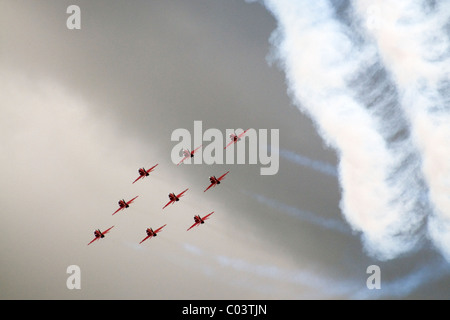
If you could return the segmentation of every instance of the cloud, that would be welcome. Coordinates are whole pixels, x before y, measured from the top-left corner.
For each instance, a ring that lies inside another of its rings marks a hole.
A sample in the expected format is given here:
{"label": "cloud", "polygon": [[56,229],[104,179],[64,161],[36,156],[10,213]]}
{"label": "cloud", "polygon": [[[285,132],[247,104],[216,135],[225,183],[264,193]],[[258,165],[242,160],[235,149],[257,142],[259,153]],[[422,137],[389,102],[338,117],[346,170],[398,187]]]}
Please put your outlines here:
{"label": "cloud", "polygon": [[364,1],[354,1],[356,12],[362,19],[369,19],[371,13],[378,12],[376,26],[366,30],[367,37],[376,45],[381,60],[392,75],[399,92],[399,105],[410,125],[412,142],[420,153],[420,168],[426,187],[426,194],[429,199],[431,208],[428,213],[428,235],[439,250],[450,260],[450,103],[450,94],[448,89],[450,82],[450,41],[448,31],[448,21],[450,17],[450,3],[443,1],[432,3],[424,1],[396,1],[394,6],[381,1],[375,4]]}

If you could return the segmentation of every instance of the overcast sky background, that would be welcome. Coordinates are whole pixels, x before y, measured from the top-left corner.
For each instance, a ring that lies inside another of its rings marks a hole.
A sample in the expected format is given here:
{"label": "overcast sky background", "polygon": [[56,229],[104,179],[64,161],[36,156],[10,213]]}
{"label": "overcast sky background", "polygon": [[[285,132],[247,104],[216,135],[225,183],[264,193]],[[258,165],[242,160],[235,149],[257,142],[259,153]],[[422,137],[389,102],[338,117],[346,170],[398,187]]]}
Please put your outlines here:
{"label": "overcast sky background", "polygon": [[[411,250],[392,259],[380,259],[365,250],[359,231],[354,231],[341,212],[341,187],[338,180],[336,152],[325,143],[308,115],[299,111],[290,98],[283,70],[269,61],[275,50],[269,40],[277,25],[275,18],[262,3],[241,0],[143,1],[57,1],[1,0],[0,5],[0,197],[2,205],[0,216],[0,299],[385,299],[450,298],[450,267],[440,251],[425,237]],[[260,176],[261,164],[174,165],[169,156],[176,143],[169,138],[174,130],[184,127],[192,133],[195,120],[202,121],[203,129],[279,129],[280,164],[278,174],[270,176]],[[70,30],[66,28],[67,6],[77,4],[81,10],[81,30]],[[381,290],[368,290],[366,267],[375,264],[381,267]],[[66,286],[68,265],[78,265],[81,270],[81,290],[69,290]],[[221,185],[204,193],[210,175],[218,176],[229,170],[229,174]],[[181,201],[163,210],[169,192],[180,192],[189,187]],[[216,211],[205,224],[186,232],[196,214],[204,215]],[[147,227],[157,228],[168,224],[158,236],[139,245]],[[140,167],[148,168],[159,163],[149,177],[132,184]],[[104,230],[115,225],[106,237],[88,246],[95,229]],[[120,199],[128,200],[140,195],[129,208],[112,216]],[[339,13],[350,5],[345,1],[336,1],[333,6]]]}

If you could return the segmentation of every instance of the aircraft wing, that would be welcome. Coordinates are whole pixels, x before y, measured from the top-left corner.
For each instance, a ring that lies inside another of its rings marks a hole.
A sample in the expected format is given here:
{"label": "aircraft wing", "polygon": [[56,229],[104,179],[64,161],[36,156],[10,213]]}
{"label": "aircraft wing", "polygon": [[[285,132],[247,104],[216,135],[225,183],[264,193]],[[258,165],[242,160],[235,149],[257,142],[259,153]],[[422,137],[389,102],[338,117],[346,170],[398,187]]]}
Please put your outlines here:
{"label": "aircraft wing", "polygon": [[234,142],[233,138],[227,145],[227,146],[223,148],[225,149],[231,145],[236,142],[235,140]]}
{"label": "aircraft wing", "polygon": [[117,212],[123,209],[123,207],[119,207],[112,215],[116,214]]}
{"label": "aircraft wing", "polygon": [[216,185],[216,183],[212,183],[203,191],[205,192],[212,187]]}
{"label": "aircraft wing", "polygon": [[198,149],[202,147],[202,145],[201,145],[195,149],[190,153],[193,154],[198,150]]}
{"label": "aircraft wing", "polygon": [[149,173],[157,166],[159,165],[157,164],[155,165],[148,170],[147,169],[147,173]]}
{"label": "aircraft wing", "polygon": [[248,129],[244,131],[240,134],[239,134],[238,138],[240,138],[250,129]]}
{"label": "aircraft wing", "polygon": [[185,156],[177,165],[181,164],[181,163],[185,160],[190,156]]}
{"label": "aircraft wing", "polygon": [[143,177],[143,176],[140,175],[134,182],[133,180],[133,183],[131,184],[133,184]]}
{"label": "aircraft wing", "polygon": [[228,171],[217,179],[220,181],[223,179],[224,179],[224,177],[230,172]]}
{"label": "aircraft wing", "polygon": [[137,196],[133,198],[127,202],[128,205],[132,203],[138,196]]}
{"label": "aircraft wing", "polygon": [[139,244],[140,244],[146,240],[152,237],[153,236],[149,235],[143,239]]}
{"label": "aircraft wing", "polygon": [[162,209],[166,208],[166,207],[171,204],[176,200],[170,200]]}
{"label": "aircraft wing", "polygon": [[154,231],[156,233],[160,232],[162,228],[163,228],[167,225],[166,224],[162,226]]}
{"label": "aircraft wing", "polygon": [[178,198],[182,196],[182,195],[190,188],[186,189],[176,196],[178,197]]}
{"label": "aircraft wing", "polygon": [[99,237],[95,237],[94,239],[90,241],[87,245],[89,245],[95,241],[99,239]]}
{"label": "aircraft wing", "polygon": [[105,234],[108,233],[114,226],[111,227],[101,233]]}
{"label": "aircraft wing", "polygon": [[192,228],[200,224],[198,223],[200,222],[195,222],[191,227],[186,230],[188,231]]}
{"label": "aircraft wing", "polygon": [[205,220],[209,218],[209,216],[213,214],[214,212],[214,211],[210,213],[203,217],[202,220]]}

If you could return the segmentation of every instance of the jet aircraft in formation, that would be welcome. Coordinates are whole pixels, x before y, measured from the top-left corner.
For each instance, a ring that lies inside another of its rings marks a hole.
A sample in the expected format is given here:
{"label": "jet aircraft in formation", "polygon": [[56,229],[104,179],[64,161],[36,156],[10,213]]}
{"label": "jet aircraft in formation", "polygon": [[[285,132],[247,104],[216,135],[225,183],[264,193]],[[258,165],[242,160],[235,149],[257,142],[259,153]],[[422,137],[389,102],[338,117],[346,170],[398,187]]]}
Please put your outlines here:
{"label": "jet aircraft in formation", "polygon": [[214,187],[219,184],[221,183],[221,182],[229,172],[228,170],[227,172],[218,178],[214,177],[216,176],[211,176],[209,177],[210,181],[211,184],[203,191],[205,192],[212,187]]}
{"label": "jet aircraft in formation", "polygon": [[184,157],[182,159],[177,165],[179,165],[187,159],[189,158],[193,158],[196,151],[197,153],[198,149],[202,147],[202,145],[200,145],[200,146],[193,150],[194,151],[189,151],[188,149],[184,149],[183,152]]}
{"label": "jet aircraft in formation", "polygon": [[105,237],[105,234],[109,232],[114,226],[111,227],[106,230],[102,232],[101,233],[100,229],[95,230],[94,233],[95,238],[90,242],[87,244],[89,245],[95,241]]}
{"label": "jet aircraft in formation", "polygon": [[122,199],[118,201],[119,207],[112,215],[116,214],[119,211],[129,207],[129,205],[139,196],[137,196],[135,197],[130,200],[126,202],[124,201],[126,200]]}
{"label": "jet aircraft in formation", "polygon": [[170,201],[163,207],[163,209],[167,207],[167,206],[176,202],[180,200],[180,199],[189,188],[187,189],[186,189],[177,195],[174,194],[176,193],[169,193],[168,198],[169,196]]}
{"label": "jet aircraft in formation", "polygon": [[149,176],[150,172],[152,172],[157,165],[158,167],[158,164],[154,165],[154,166],[147,170],[144,169],[146,168],[140,168],[139,167],[138,172],[140,176],[135,180],[134,180],[132,184],[133,184],[138,181],[138,180],[147,176]]}
{"label": "jet aircraft in formation", "polygon": [[[138,169],[139,176],[131,183],[133,184],[143,178],[148,177],[158,164],[156,164],[147,170],[143,167]],[[168,196],[170,201],[161,209],[163,209],[172,204],[180,200],[181,197],[190,189],[188,188],[178,194],[171,192]],[[228,171],[219,177],[213,176],[209,176],[210,184],[204,191],[205,192],[211,188],[221,183],[221,182],[229,172]],[[188,231],[194,227],[204,223],[214,212],[214,211],[202,217],[199,215],[194,215],[194,224],[186,230]],[[147,228],[146,231],[147,236],[138,243],[141,244],[148,239],[156,236],[167,224],[165,224],[154,231],[152,228]],[[129,207],[138,196],[126,201],[122,199],[118,201],[119,208],[111,215],[113,215],[120,211]],[[105,237],[105,235],[115,226],[113,226],[102,232],[98,229],[94,230],[94,235],[96,237],[87,244],[89,245],[98,240]],[[192,151],[184,150],[184,158],[177,164],[179,165],[186,159],[194,157],[195,152],[201,147],[201,145]],[[238,135],[232,134],[229,136],[232,140],[227,146],[227,147],[232,144],[238,142],[247,130]]]}
{"label": "jet aircraft in formation", "polygon": [[163,228],[167,225],[165,224],[159,228],[155,230],[154,230],[151,228],[147,228],[146,230],[147,236],[138,244],[140,244],[146,240],[153,237],[156,237],[157,235],[161,230]]}
{"label": "jet aircraft in formation", "polygon": [[246,130],[241,133],[242,134],[237,135],[233,133],[231,134],[230,135],[231,142],[230,142],[223,148],[225,149],[231,145],[235,143],[236,143],[241,140],[241,139],[249,129]]}
{"label": "jet aircraft in formation", "polygon": [[214,212],[214,211],[201,218],[200,215],[195,215],[194,218],[195,223],[189,228],[186,230],[188,231],[194,227],[204,223]]}

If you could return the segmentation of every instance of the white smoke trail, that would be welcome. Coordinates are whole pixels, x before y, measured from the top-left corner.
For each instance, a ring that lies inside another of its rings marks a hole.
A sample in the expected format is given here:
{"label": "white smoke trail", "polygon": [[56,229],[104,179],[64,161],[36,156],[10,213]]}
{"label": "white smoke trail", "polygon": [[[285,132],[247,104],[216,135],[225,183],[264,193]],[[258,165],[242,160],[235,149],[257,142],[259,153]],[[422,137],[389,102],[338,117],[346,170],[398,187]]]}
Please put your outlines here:
{"label": "white smoke trail", "polygon": [[276,18],[278,26],[271,39],[276,50],[274,54],[286,74],[289,92],[294,103],[314,120],[318,131],[327,143],[337,151],[339,158],[339,178],[342,189],[341,210],[353,229],[361,232],[363,242],[368,253],[380,259],[391,259],[415,249],[421,237],[426,207],[423,195],[426,191],[420,171],[420,159],[411,140],[403,112],[397,107],[398,97],[381,65],[375,47],[365,44],[357,33],[338,19],[329,1],[287,0],[265,0],[264,3]]}
{"label": "white smoke trail", "polygon": [[428,196],[433,208],[428,220],[429,237],[450,262],[450,70],[450,36],[448,27],[450,19],[450,2],[446,1],[381,1],[377,2],[362,0],[353,2],[357,12],[362,19],[376,21],[375,25],[368,25],[367,32],[377,46],[384,63],[390,71],[397,84],[401,100],[401,106],[412,128],[411,133],[421,155],[421,167],[428,189]]}

